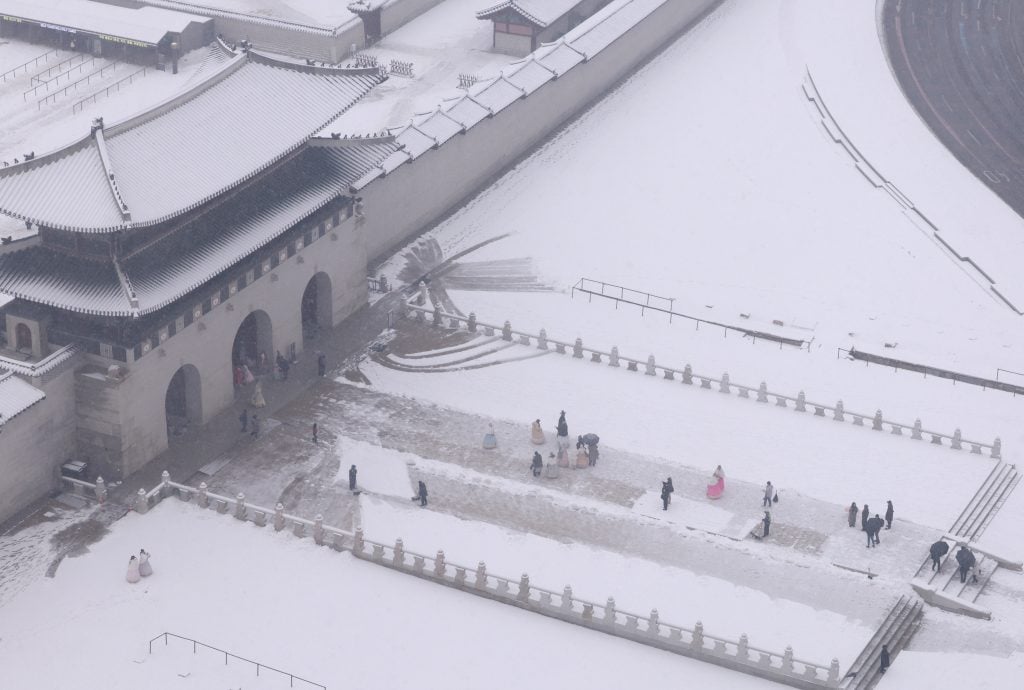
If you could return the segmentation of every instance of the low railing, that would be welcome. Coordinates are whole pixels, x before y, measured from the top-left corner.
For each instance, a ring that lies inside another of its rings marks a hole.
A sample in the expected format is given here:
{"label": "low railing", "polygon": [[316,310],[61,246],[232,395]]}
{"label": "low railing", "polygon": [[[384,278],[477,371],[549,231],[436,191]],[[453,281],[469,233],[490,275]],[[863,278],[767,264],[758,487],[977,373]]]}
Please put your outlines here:
{"label": "low railing", "polygon": [[27,363],[6,357],[0,356],[0,369],[6,369],[23,376],[32,377],[39,377],[49,373],[62,364],[74,357],[79,351],[75,344],[69,344],[57,350],[38,362]]}
{"label": "low railing", "polygon": [[126,84],[131,85],[137,76],[140,78],[146,76],[147,68],[144,67],[120,79],[104,89],[98,91],[74,103],[72,109],[74,114],[78,112],[88,103],[95,103],[101,96],[106,97],[112,92],[118,92],[121,86]]}
{"label": "low railing", "polygon": [[95,57],[87,53],[76,53],[62,60],[56,64],[33,75],[30,80],[30,84],[34,84],[45,83],[53,74],[68,71],[78,63],[83,63],[87,61],[93,61]]}
{"label": "low railing", "polygon": [[168,472],[164,470],[159,484],[149,491],[139,489],[133,503],[134,510],[142,515],[165,498],[175,495],[181,500],[224,514],[231,512],[236,519],[265,526],[269,519],[277,532],[289,528],[298,537],[311,536],[316,544],[329,546],[338,551],[348,549],[358,558],[483,597],[675,653],[804,689],[837,687],[840,679],[838,658],[827,665],[799,659],[789,646],[781,653],[750,645],[746,633],[734,640],[707,634],[700,620],[691,628],[661,621],[656,608],[646,616],[618,609],[613,597],[600,604],[573,596],[571,585],[559,592],[533,586],[525,573],[517,580],[488,572],[484,561],[473,568],[446,561],[443,550],[431,557],[406,550],[401,539],[390,545],[365,539],[361,528],[351,532],[323,524],[323,517],[319,514],[312,520],[286,514],[280,503],[272,510],[248,503],[241,492],[234,498],[209,492],[205,483],[193,487],[171,481]]}
{"label": "low railing", "polygon": [[63,486],[69,489],[76,495],[96,500],[100,503],[104,503],[107,498],[107,488],[102,477],[98,477],[95,483],[85,481],[62,475],[61,474],[60,480]]}
{"label": "low railing", "polygon": [[558,354],[572,354],[573,359],[585,359],[595,363],[607,362],[609,366],[620,367],[624,364],[627,371],[643,371],[647,375],[670,380],[680,379],[683,384],[691,385],[697,382],[702,389],[716,389],[720,392],[765,403],[773,401],[776,407],[791,407],[801,413],[813,408],[813,416],[822,417],[829,416],[837,422],[850,422],[855,425],[902,436],[906,431],[913,440],[924,440],[926,436],[932,443],[960,450],[967,446],[972,454],[981,454],[986,449],[992,458],[1001,459],[1001,440],[997,437],[991,444],[965,439],[958,427],[952,434],[924,429],[920,418],[909,424],[885,419],[880,409],[873,414],[869,414],[847,410],[841,399],[833,405],[808,400],[802,390],[795,397],[769,391],[764,380],[756,387],[732,382],[727,371],[718,378],[694,372],[688,363],[681,369],[657,364],[653,354],[642,360],[620,355],[617,346],[607,352],[583,346],[581,337],[572,343],[550,339],[543,328],[537,335],[512,329],[509,320],[501,326],[479,322],[474,313],[465,316],[441,312],[438,306],[426,307],[429,297],[426,285],[422,284],[410,299],[402,301],[400,317],[411,311],[416,319],[424,320],[429,316],[434,327],[463,328],[473,333],[481,329],[486,336],[498,334],[504,340],[545,350],[553,349]]}
{"label": "low railing", "polygon": [[326,690],[326,686],[303,678],[296,675],[238,655],[190,638],[168,632],[164,632],[149,641],[149,654],[153,653],[153,642],[163,639],[167,647],[169,637],[192,643],[194,655],[198,652],[199,647],[211,650],[224,655],[226,666],[228,663],[230,657],[256,666],[256,675],[260,676],[260,669],[267,670],[289,677],[290,687],[294,687],[294,682],[297,681]]}
{"label": "low railing", "polygon": [[51,56],[59,55],[61,49],[52,49],[30,60],[0,74],[0,83],[6,83],[9,77],[12,79],[16,77],[18,72],[24,70],[27,74],[28,68],[37,66],[40,61],[48,61]]}
{"label": "low railing", "polygon": [[367,277],[368,285],[368,289],[373,292],[386,293],[390,291],[390,286],[385,275],[382,274],[379,278]]}
{"label": "low railing", "polygon": [[674,298],[663,297],[637,290],[583,277],[571,289],[571,296],[575,297],[576,291],[587,295],[590,300],[595,296],[613,300],[616,304],[623,303],[641,308],[641,316],[648,310],[668,315],[670,324],[675,317],[694,322],[698,331],[702,325],[722,328],[725,334],[731,331],[753,339],[755,343],[759,339],[779,343],[780,349],[783,344],[810,350],[810,341],[708,320],[674,311]]}
{"label": "low railing", "polygon": [[1018,373],[1003,369],[997,369],[996,379],[988,379],[931,366],[881,356],[854,349],[837,348],[837,359],[844,353],[851,359],[893,368],[894,371],[902,370],[909,371],[951,380],[955,383],[960,382],[988,389],[992,389],[1010,393],[1014,395],[1024,394],[1024,386],[1017,385],[998,380],[1000,372],[1009,373]]}
{"label": "low railing", "polygon": [[23,92],[23,101],[27,101],[29,95],[35,96],[39,89],[44,89],[49,93],[51,86],[55,87],[60,85],[61,79],[70,79],[72,74],[77,72],[81,73],[85,67],[93,64],[96,58],[92,56],[88,56],[87,58],[59,73],[50,79],[46,80],[38,79],[34,77],[32,81],[34,85]]}
{"label": "low railing", "polygon": [[120,63],[113,62],[98,70],[87,75],[76,81],[69,84],[62,89],[54,92],[37,101],[37,110],[52,100],[55,103],[59,97],[65,95],[72,90],[76,90],[82,85],[89,84],[93,78],[101,78],[110,70],[116,69]]}

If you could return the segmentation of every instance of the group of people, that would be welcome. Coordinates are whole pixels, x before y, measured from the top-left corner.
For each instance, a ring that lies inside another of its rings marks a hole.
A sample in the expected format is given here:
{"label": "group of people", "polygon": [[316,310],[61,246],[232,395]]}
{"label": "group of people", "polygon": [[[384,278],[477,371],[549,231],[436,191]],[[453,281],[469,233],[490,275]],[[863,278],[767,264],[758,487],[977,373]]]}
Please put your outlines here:
{"label": "group of people", "polygon": [[[539,477],[543,474],[551,479],[559,476],[559,468],[569,468],[579,469],[595,466],[599,457],[599,436],[592,433],[578,435],[576,443],[576,455],[574,461],[570,456],[571,445],[565,411],[562,410],[555,425],[556,431],[556,452],[549,452],[549,460],[546,464],[539,450],[534,452],[529,468],[534,477]],[[538,418],[531,425],[530,436],[533,445],[545,445],[547,440]],[[484,437],[483,448],[488,449],[497,448],[497,441],[492,424]]]}
{"label": "group of people", "polygon": [[894,516],[894,508],[891,500],[888,500],[886,509],[884,513],[884,519],[876,513],[872,518],[868,504],[864,504],[863,508],[859,510],[856,502],[852,502],[847,511],[848,515],[848,524],[851,528],[856,526],[859,513],[862,531],[866,532],[867,542],[866,548],[872,548],[880,544],[879,534],[883,527],[887,530],[891,529]]}
{"label": "group of people", "polygon": [[141,549],[138,556],[132,555],[130,558],[126,578],[127,582],[133,584],[139,582],[141,578],[147,577],[153,574],[153,570],[150,562],[150,554],[145,549]]}
{"label": "group of people", "polygon": [[[954,556],[956,561],[961,583],[966,583],[969,575],[973,583],[978,581],[975,569],[977,562],[976,556],[965,543],[957,542],[958,550]],[[941,559],[949,552],[949,546],[946,541],[941,539],[931,545],[929,552],[932,563],[932,570],[941,570]]]}

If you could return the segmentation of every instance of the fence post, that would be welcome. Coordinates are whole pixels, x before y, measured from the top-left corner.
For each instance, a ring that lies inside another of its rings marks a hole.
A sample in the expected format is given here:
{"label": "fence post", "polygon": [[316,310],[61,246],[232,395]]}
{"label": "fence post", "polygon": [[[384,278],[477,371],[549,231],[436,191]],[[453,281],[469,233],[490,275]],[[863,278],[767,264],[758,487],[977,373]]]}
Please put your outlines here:
{"label": "fence post", "polygon": [[961,431],[958,427],[954,432],[952,439],[951,447],[958,450],[962,449],[962,436]]}
{"label": "fence post", "polygon": [[879,431],[883,429],[882,424],[882,413],[880,409],[878,411],[877,409],[872,422],[872,429],[875,430],[879,430]]}
{"label": "fence post", "polygon": [[583,358],[583,343],[581,338],[577,337],[574,343],[573,348],[573,358]]}
{"label": "fence post", "polygon": [[96,487],[95,492],[97,500],[101,504],[105,503],[107,496],[107,489],[104,481],[102,477],[97,477],[96,482]]}
{"label": "fence post", "polygon": [[615,624],[616,617],[615,612],[615,601],[613,597],[608,597],[605,608],[604,615],[604,624],[611,626]]}
{"label": "fence post", "polygon": [[619,360],[619,352],[617,346],[612,346],[609,361],[609,366],[616,367],[620,367]]}
{"label": "fence post", "polygon": [[441,317],[441,312],[439,306],[435,306],[432,315],[432,325],[436,327],[440,327],[442,322]]}
{"label": "fence post", "polygon": [[837,401],[834,412],[834,420],[841,422],[845,421],[844,410],[844,405],[841,399]]}
{"label": "fence post", "polygon": [[572,589],[570,585],[566,585],[563,590],[561,605],[562,609],[568,611],[572,609],[572,605],[573,593]]}
{"label": "fence post", "polygon": [[395,567],[402,567],[404,564],[404,544],[402,538],[397,538],[393,550],[393,557],[392,562]]}
{"label": "fence post", "polygon": [[198,488],[197,502],[200,507],[205,509],[209,507],[208,487],[205,482],[201,482]]}
{"label": "fence post", "polygon": [[659,636],[660,632],[659,613],[657,609],[652,609],[649,618],[648,633],[654,636]]}
{"label": "fence post", "polygon": [[722,376],[720,384],[720,392],[728,394],[731,393],[729,373],[725,372]]}
{"label": "fence post", "polygon": [[284,508],[283,504],[279,502],[275,507],[275,512],[273,520],[273,524],[275,531],[281,531],[285,527]]}
{"label": "fence post", "polygon": [[530,583],[528,573],[523,573],[520,580],[518,594],[517,598],[521,601],[528,601],[530,592]]}
{"label": "fence post", "polygon": [[428,290],[425,281],[421,280],[419,284],[419,291],[416,302],[418,306],[423,306],[427,303],[428,295]]}
{"label": "fence post", "polygon": [[784,672],[791,673],[793,672],[793,650],[791,646],[787,646],[784,652],[782,660],[782,669]]}
{"label": "fence post", "polygon": [[477,333],[477,318],[474,311],[469,314],[467,322],[467,328],[469,332],[473,333]]}
{"label": "fence post", "polygon": [[541,328],[539,334],[538,340],[537,349],[546,350],[548,349],[546,328]]}
{"label": "fence post", "polygon": [[314,542],[318,545],[323,545],[324,541],[324,529],[323,525],[324,519],[322,514],[317,514],[314,519],[313,532],[313,536]]}
{"label": "fence post", "polygon": [[737,657],[740,661],[747,662],[749,661],[749,642],[747,634],[743,633],[740,637],[737,647]]}
{"label": "fence post", "polygon": [[704,639],[702,622],[698,620],[692,633],[691,647],[698,649],[703,649],[703,643]]}
{"label": "fence post", "polygon": [[692,368],[690,364],[686,364],[683,371],[682,378],[682,382],[685,384],[693,384],[693,377]]}
{"label": "fence post", "polygon": [[645,370],[645,374],[649,376],[653,376],[656,374],[655,363],[655,358],[653,354],[648,356],[646,365]]}
{"label": "fence post", "polygon": [[833,658],[828,671],[827,681],[831,684],[838,684],[840,668],[839,661],[837,658]]}
{"label": "fence post", "polygon": [[434,574],[439,577],[444,577],[446,570],[444,550],[438,550],[435,560]]}
{"label": "fence post", "polygon": [[991,450],[991,457],[995,459],[1001,459],[1001,440],[998,436],[994,441]]}
{"label": "fence post", "polygon": [[244,493],[239,492],[236,497],[236,505],[234,517],[239,520],[245,521],[246,517],[245,497]]}
{"label": "fence post", "polygon": [[757,397],[757,402],[768,402],[767,393],[767,389],[766,382],[762,381],[759,387]]}
{"label": "fence post", "polygon": [[486,566],[484,561],[479,561],[478,564],[475,575],[475,588],[482,589],[486,588],[487,577],[486,572]]}
{"label": "fence post", "polygon": [[512,340],[511,323],[507,320],[503,323],[502,332],[502,339],[506,341],[511,342]]}
{"label": "fence post", "polygon": [[795,407],[796,411],[802,412],[806,412],[806,397],[804,391],[800,391],[797,397]]}
{"label": "fence post", "polygon": [[170,479],[169,471],[165,470],[161,472],[161,483],[160,494],[161,498],[166,498],[170,494],[171,488],[169,485]]}
{"label": "fence post", "polygon": [[912,439],[918,440],[922,440],[922,423],[920,419],[916,419],[912,429]]}
{"label": "fence post", "polygon": [[363,531],[361,527],[357,527],[354,532],[353,545],[353,553],[357,555],[362,555],[364,548],[364,542]]}

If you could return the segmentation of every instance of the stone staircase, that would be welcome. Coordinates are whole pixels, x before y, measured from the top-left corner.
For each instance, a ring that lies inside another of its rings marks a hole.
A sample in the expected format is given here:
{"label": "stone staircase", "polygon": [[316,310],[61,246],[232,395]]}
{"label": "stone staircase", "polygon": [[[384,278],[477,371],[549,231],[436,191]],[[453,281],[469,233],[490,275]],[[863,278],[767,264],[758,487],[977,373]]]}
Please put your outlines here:
{"label": "stone staircase", "polygon": [[867,690],[876,686],[882,675],[880,671],[880,653],[883,645],[888,645],[891,664],[906,645],[919,626],[923,608],[923,604],[906,596],[901,596],[878,629],[846,673],[839,686],[845,690]]}
{"label": "stone staircase", "polygon": [[517,347],[515,343],[506,341],[497,336],[479,336],[462,345],[444,349],[401,355],[390,353],[378,353],[372,356],[375,361],[384,366],[400,371],[418,373],[443,373],[480,368],[542,356],[549,354],[546,350],[532,351]]}
{"label": "stone staircase", "polygon": [[[942,538],[949,546],[949,550],[940,562],[939,568],[932,571],[930,557],[925,558],[911,582],[912,587],[928,603],[949,611],[986,619],[991,618],[991,612],[977,605],[976,601],[996,570],[1001,566],[1019,571],[1022,565],[977,548],[973,543],[980,537],[1022,478],[1013,464],[998,462],[948,532]],[[959,580],[955,553],[959,544],[967,544],[977,558],[973,574],[963,584]]]}

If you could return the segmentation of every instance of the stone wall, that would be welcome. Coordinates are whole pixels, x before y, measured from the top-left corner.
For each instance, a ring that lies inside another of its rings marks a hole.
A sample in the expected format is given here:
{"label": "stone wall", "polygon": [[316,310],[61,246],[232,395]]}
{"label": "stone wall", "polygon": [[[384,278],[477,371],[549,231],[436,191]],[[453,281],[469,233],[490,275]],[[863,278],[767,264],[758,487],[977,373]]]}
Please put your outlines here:
{"label": "stone wall", "polygon": [[709,10],[721,0],[671,0],[662,4],[604,49],[532,93],[390,173],[368,183],[361,191],[365,201],[367,254],[372,262],[377,262],[410,239],[428,229],[469,197],[481,190],[568,121],[606,94],[611,87],[630,74]]}
{"label": "stone wall", "polygon": [[74,455],[75,441],[74,408],[74,373],[72,367],[67,367],[47,378],[30,380],[45,392],[46,398],[5,423],[0,434],[0,524],[9,519],[19,511],[58,488],[59,466]]}
{"label": "stone wall", "polygon": [[421,14],[440,4],[444,0],[389,0],[381,6],[381,31],[385,36],[398,29]]}

